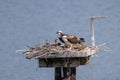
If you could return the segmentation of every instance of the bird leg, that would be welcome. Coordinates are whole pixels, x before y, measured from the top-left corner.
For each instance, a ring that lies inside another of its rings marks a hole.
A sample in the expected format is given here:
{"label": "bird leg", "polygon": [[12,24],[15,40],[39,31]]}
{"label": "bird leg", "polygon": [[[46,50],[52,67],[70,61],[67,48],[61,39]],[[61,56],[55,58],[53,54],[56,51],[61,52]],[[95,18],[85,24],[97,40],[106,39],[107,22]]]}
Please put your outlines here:
{"label": "bird leg", "polygon": [[72,44],[65,38],[67,37],[62,37],[63,40],[66,47],[72,49]]}

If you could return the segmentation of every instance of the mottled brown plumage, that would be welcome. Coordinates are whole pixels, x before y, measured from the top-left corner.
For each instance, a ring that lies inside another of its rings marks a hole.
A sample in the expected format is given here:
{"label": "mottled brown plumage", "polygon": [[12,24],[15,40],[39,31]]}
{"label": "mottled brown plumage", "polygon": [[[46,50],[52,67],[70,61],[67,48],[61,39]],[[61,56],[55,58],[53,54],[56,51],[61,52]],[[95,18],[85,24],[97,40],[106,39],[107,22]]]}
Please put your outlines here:
{"label": "mottled brown plumage", "polygon": [[83,45],[83,43],[84,41],[85,43],[84,38],[80,38],[73,35],[65,34],[61,31],[57,31],[57,33],[59,36],[59,40],[63,43],[68,47],[71,47],[73,43],[74,44],[79,44]]}

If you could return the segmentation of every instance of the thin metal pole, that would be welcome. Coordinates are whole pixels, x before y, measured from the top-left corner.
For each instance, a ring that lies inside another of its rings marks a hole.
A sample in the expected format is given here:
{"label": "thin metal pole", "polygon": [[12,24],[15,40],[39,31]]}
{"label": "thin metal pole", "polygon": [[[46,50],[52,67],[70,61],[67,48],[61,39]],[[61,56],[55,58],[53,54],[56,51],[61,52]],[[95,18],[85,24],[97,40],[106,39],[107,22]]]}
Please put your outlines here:
{"label": "thin metal pole", "polygon": [[95,42],[94,31],[94,27],[93,22],[94,24],[94,18],[92,16],[90,19],[90,24],[91,34],[92,32],[91,36],[92,46],[95,46]]}
{"label": "thin metal pole", "polygon": [[91,16],[90,19],[90,23],[91,35],[92,46],[95,46],[95,41],[94,28],[94,19],[104,19],[102,18],[106,19],[108,17],[106,16]]}

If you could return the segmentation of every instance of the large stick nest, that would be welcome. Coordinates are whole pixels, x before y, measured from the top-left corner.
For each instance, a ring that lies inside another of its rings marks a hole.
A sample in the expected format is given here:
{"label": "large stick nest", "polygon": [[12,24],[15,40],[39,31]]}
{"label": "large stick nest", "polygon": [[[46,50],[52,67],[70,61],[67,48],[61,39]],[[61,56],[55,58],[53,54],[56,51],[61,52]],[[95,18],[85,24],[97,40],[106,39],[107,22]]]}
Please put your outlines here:
{"label": "large stick nest", "polygon": [[79,44],[77,45],[73,45],[72,49],[68,48],[66,48],[63,44],[63,46],[58,44],[57,42],[57,44],[55,43],[51,44],[47,42],[45,45],[41,45],[34,47],[28,47],[24,53],[26,53],[26,58],[28,59],[37,58],[35,59],[40,58],[54,58],[69,57],[85,57],[90,56],[96,53],[98,50],[96,47],[84,46]]}

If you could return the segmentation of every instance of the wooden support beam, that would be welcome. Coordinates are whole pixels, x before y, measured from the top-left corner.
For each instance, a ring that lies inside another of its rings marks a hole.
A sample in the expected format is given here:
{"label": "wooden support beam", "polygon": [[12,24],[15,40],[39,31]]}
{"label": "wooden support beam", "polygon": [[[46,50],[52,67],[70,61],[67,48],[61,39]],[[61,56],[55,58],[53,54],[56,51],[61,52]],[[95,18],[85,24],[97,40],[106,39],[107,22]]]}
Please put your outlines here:
{"label": "wooden support beam", "polygon": [[61,67],[55,67],[55,80],[62,80],[61,71]]}
{"label": "wooden support beam", "polygon": [[55,80],[76,80],[76,67],[56,67],[55,70]]}
{"label": "wooden support beam", "polygon": [[89,63],[89,60],[90,56],[86,57],[77,57],[65,58],[67,57],[63,58],[40,58],[38,59],[39,65],[39,67],[79,67],[81,65],[85,65]]}

